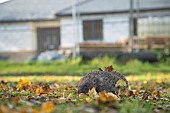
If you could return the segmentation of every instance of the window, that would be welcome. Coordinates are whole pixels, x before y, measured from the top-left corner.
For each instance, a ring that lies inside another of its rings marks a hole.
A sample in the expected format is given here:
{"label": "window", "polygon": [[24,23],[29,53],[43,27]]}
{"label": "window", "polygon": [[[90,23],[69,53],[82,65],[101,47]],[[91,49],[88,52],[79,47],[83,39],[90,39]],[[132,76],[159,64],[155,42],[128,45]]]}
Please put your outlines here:
{"label": "window", "polygon": [[103,40],[103,27],[102,20],[89,20],[87,21],[83,21],[83,33],[84,39],[85,41],[90,40]]}
{"label": "window", "polygon": [[141,18],[138,19],[138,35],[141,36],[151,36],[166,35],[170,35],[170,16],[163,16],[159,17],[155,17]]}

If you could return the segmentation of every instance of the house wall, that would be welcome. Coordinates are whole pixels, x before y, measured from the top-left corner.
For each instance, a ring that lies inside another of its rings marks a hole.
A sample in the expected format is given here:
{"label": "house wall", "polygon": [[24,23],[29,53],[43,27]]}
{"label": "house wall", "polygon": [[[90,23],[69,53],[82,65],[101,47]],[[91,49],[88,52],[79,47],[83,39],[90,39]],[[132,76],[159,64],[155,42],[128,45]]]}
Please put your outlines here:
{"label": "house wall", "polygon": [[[103,21],[103,42],[115,43],[117,41],[121,40],[121,41],[129,37],[129,14],[127,13],[122,13],[120,14],[113,14],[91,15],[81,16],[78,23],[79,24],[78,29],[79,29],[78,32],[79,42],[83,42],[83,28],[82,24],[83,20],[91,20],[102,19]],[[74,25],[74,22],[73,22],[71,17],[65,17],[61,18],[61,46],[62,48],[66,48],[73,47],[77,40],[74,32],[75,32],[73,25]],[[156,11],[149,11],[139,12],[139,14],[135,13],[134,14],[133,16],[136,18],[143,18],[158,17],[156,16],[161,17],[169,15],[169,12],[170,10],[160,10]],[[140,30],[140,27],[139,29],[136,30]],[[137,23],[140,24],[140,23],[141,22]],[[168,26],[167,24],[166,26]],[[166,30],[168,30],[167,28]],[[140,19],[139,20],[140,22]]]}
{"label": "house wall", "polygon": [[55,27],[59,27],[60,25],[59,21],[55,20],[50,20],[48,21],[42,21],[18,22],[4,23],[0,23],[0,59],[3,58],[11,59],[17,61],[22,61],[31,57],[37,54],[37,28],[44,28]]}
{"label": "house wall", "polygon": [[[76,22],[72,21],[72,18],[63,18],[65,19],[61,19],[60,23],[61,35],[60,33],[61,37],[61,48],[68,48],[72,47],[78,42],[82,42],[83,40],[83,32],[82,30],[83,28],[81,19],[79,22],[75,23]],[[76,28],[76,24],[77,24],[78,28]],[[75,38],[78,37],[80,38]]]}
{"label": "house wall", "polygon": [[36,51],[37,49],[37,28],[45,28],[54,27],[58,27],[60,26],[59,21],[35,21],[31,22],[24,22],[6,23],[0,23],[0,52],[21,52]]}
{"label": "house wall", "polygon": [[104,37],[104,42],[109,42],[114,43],[120,40],[125,39],[129,37],[129,20],[127,16],[107,16],[104,18],[103,25],[104,29],[103,27]]}
{"label": "house wall", "polygon": [[33,49],[32,36],[33,35],[32,32],[32,28],[30,23],[8,23],[4,24],[0,24],[0,52],[27,52],[35,50]]}
{"label": "house wall", "polygon": [[[119,40],[123,38],[127,38],[129,35],[129,28],[128,21],[129,23],[128,16],[126,15],[115,16],[111,15],[100,15],[98,16],[82,16],[77,23],[78,27],[78,31],[75,27],[75,25],[76,25],[72,19],[73,18],[66,17],[68,18],[62,18],[61,21],[61,46],[62,48],[66,48],[73,47],[77,42],[82,42],[84,41],[83,36],[83,24],[82,26],[83,20],[91,20],[102,19],[103,21],[103,40],[101,41],[95,41],[98,42],[105,42],[114,43]],[[79,33],[76,36],[75,32]],[[79,37],[79,39],[74,38],[76,37]]]}
{"label": "house wall", "polygon": [[31,22],[18,22],[14,23],[0,23],[0,59],[8,59],[16,61],[24,61],[26,59],[30,58],[34,55],[35,55],[34,41],[33,34],[34,34],[32,30],[32,26]]}

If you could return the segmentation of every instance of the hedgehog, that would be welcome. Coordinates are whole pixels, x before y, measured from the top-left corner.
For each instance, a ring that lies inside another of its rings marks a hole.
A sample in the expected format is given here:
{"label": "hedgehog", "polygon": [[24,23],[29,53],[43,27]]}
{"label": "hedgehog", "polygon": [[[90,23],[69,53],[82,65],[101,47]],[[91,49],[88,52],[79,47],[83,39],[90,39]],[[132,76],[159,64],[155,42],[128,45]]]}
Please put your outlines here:
{"label": "hedgehog", "polygon": [[[124,86],[124,88],[128,88],[128,82],[124,76],[124,75],[119,72],[115,71],[112,71],[112,66],[105,68],[105,70],[101,70],[101,69],[94,71],[91,72],[87,74],[83,77],[80,80],[78,84],[78,93],[88,93],[88,91],[92,89],[94,86],[96,90],[96,92],[100,92],[103,91],[115,93],[115,92],[117,89],[115,85],[116,85],[117,81],[122,80],[126,82],[126,86]],[[108,69],[110,70],[107,70]]]}

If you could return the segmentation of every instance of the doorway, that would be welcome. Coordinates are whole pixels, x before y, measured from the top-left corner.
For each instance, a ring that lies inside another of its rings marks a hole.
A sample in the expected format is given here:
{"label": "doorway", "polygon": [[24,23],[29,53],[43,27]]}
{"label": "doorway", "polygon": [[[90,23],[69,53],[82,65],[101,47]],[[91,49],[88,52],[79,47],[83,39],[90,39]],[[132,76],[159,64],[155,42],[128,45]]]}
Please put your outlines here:
{"label": "doorway", "polygon": [[60,28],[58,27],[50,27],[48,28],[37,28],[37,43],[38,53],[39,53],[49,50],[55,50],[59,49],[60,43]]}

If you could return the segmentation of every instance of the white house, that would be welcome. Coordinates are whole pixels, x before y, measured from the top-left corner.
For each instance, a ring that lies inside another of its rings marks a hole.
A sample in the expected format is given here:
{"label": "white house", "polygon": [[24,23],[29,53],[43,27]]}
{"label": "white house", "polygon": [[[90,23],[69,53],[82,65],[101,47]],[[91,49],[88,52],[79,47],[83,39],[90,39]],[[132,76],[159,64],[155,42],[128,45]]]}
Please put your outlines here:
{"label": "white house", "polygon": [[[130,26],[129,22],[130,14],[130,0],[76,0],[78,1],[75,8],[77,12],[77,18],[73,18],[71,14],[75,11],[72,8],[72,0],[16,0],[12,0],[2,4],[0,4],[0,56],[3,56],[11,58],[15,60],[20,60],[25,59],[32,56],[49,49],[60,50],[66,51],[69,50],[73,51],[76,45],[79,45],[81,52],[85,50],[90,50],[86,54],[95,52],[99,53],[106,52],[118,51],[122,51],[126,50],[126,47],[123,48],[116,44],[117,40],[118,41],[124,40],[130,37]],[[133,26],[134,36],[166,36],[170,36],[170,0],[133,0]],[[75,19],[77,20],[75,23]]]}
{"label": "white house", "polygon": [[[125,40],[130,37],[130,0],[90,0],[79,4],[78,3],[76,7],[78,15],[77,18],[78,21],[75,25],[72,16],[72,8],[67,8],[63,10],[56,14],[56,15],[60,17],[61,39],[61,47],[63,48],[68,47],[72,47],[76,44],[77,40],[80,47],[80,54],[86,55],[91,53],[100,54],[107,52],[126,51],[129,49],[126,45],[117,45],[117,43]],[[133,33],[134,37],[162,37],[160,38],[168,37],[169,40],[170,38],[170,1],[166,0],[133,0],[133,16],[132,14],[133,22]],[[76,25],[79,30],[73,30]],[[77,39],[74,32],[78,33],[78,37]],[[157,41],[160,42],[160,40]],[[148,42],[151,43],[153,42]]]}
{"label": "white house", "polygon": [[[23,60],[35,55],[46,50],[47,49],[59,49],[60,47],[60,23],[58,19],[55,15],[58,11],[62,10],[65,8],[72,6],[72,2],[69,0],[12,0],[7,2],[0,4],[0,56],[3,57],[11,58],[15,60]],[[82,1],[84,0],[79,0]]]}

